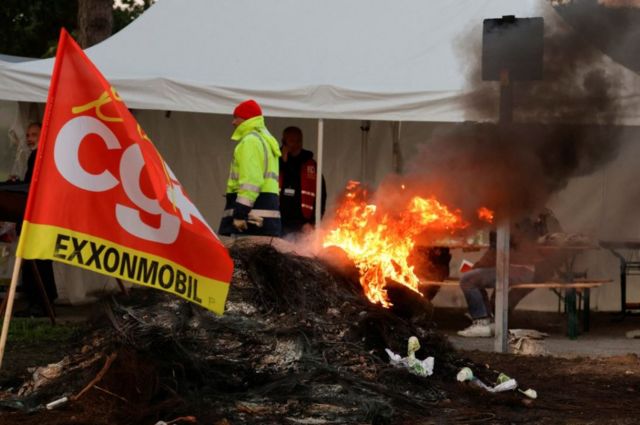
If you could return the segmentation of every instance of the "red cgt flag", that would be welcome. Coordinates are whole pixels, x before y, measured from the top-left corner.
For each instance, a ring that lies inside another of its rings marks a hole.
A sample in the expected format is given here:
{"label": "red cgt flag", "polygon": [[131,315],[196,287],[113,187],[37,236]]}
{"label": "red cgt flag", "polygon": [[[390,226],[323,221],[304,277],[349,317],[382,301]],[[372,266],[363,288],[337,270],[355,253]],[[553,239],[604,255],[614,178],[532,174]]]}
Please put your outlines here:
{"label": "red cgt flag", "polygon": [[186,195],[181,185],[115,91],[66,31],[62,30],[58,47],[38,150],[17,255],[29,259],[49,259],[81,267],[175,294],[222,315],[234,265],[225,248]]}

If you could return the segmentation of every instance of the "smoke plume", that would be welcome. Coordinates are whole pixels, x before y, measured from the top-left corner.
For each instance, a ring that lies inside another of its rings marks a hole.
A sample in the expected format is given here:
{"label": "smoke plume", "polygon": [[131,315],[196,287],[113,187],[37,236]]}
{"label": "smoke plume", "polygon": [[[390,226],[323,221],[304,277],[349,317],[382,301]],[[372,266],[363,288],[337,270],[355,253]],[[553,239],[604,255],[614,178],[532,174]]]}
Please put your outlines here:
{"label": "smoke plume", "polygon": [[[391,178],[384,182],[378,190],[378,202],[396,208],[412,195],[435,196],[460,209],[468,219],[472,220],[478,207],[485,206],[496,211],[498,215],[517,218],[544,206],[551,194],[564,188],[571,178],[592,173],[617,155],[620,147],[617,124],[622,110],[620,96],[624,79],[620,75],[621,69],[602,53],[612,53],[603,47],[612,39],[627,39],[634,30],[634,25],[601,25],[597,37],[604,40],[600,45],[592,43],[586,34],[593,29],[583,26],[579,18],[605,8],[595,0],[560,4],[545,17],[544,56],[544,80],[514,83],[513,123],[498,125],[499,82],[481,82],[481,30],[476,27],[461,43],[460,54],[469,58],[469,82],[472,94],[466,99],[466,112],[476,121],[455,125],[445,125],[421,146],[419,154],[402,175]],[[398,191],[399,184],[405,184],[408,190]]]}

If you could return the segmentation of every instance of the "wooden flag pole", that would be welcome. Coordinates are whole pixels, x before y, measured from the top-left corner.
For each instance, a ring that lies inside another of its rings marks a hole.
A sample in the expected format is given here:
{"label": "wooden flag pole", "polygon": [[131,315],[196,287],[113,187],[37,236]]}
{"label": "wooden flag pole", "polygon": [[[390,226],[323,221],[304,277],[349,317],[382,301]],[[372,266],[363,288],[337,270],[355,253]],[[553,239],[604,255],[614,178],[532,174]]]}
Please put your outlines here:
{"label": "wooden flag pole", "polygon": [[7,301],[6,308],[2,325],[2,331],[0,337],[0,370],[2,367],[3,357],[8,336],[8,332],[11,319],[16,290],[20,271],[22,262],[22,257],[16,257],[15,263],[9,290],[7,297]]}

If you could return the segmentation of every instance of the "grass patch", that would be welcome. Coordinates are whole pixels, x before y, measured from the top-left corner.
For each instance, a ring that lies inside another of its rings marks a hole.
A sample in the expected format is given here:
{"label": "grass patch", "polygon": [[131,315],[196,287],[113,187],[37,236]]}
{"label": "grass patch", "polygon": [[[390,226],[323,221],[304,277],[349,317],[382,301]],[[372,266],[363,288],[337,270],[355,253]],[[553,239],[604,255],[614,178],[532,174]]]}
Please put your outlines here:
{"label": "grass patch", "polygon": [[8,337],[8,343],[27,343],[60,342],[69,340],[83,327],[78,324],[59,324],[52,326],[48,318],[13,318],[10,325]]}

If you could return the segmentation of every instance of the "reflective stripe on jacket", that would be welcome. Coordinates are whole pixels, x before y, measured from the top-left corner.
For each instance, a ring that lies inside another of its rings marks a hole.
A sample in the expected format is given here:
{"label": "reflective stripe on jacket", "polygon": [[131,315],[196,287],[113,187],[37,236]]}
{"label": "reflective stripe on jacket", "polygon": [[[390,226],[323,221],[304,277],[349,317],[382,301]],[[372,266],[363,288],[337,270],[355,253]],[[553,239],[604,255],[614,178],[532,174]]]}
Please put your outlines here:
{"label": "reflective stripe on jacket", "polygon": [[236,202],[251,209],[260,193],[279,193],[278,180],[280,149],[276,140],[269,132],[265,126],[263,116],[258,116],[242,122],[233,133],[232,140],[239,141],[235,149],[226,190],[227,194],[237,194]]}
{"label": "reflective stripe on jacket", "polygon": [[[239,233],[233,226],[234,213],[236,202],[236,194],[227,194],[225,209],[220,224],[218,234],[226,236],[234,234],[252,235],[273,236],[280,236],[282,231],[279,207],[279,199],[277,195],[265,193],[261,193],[256,200],[254,207],[250,212],[250,216],[248,219],[248,230]],[[260,217],[263,223],[259,226],[255,224],[255,217]]]}
{"label": "reflective stripe on jacket", "polygon": [[[300,164],[300,169],[296,170],[296,174],[299,178],[300,190],[300,211],[305,220],[310,222],[314,222],[315,201],[316,193],[316,162],[313,158],[311,152],[303,150],[303,153],[307,152],[311,157]],[[284,183],[285,171],[281,168],[279,178],[279,183],[282,194]]]}
{"label": "reflective stripe on jacket", "polygon": [[278,182],[280,149],[276,140],[270,133],[266,127],[262,115],[246,120],[237,126],[232,136],[232,140],[239,142],[234,151],[226,191],[227,203],[220,227],[219,234],[226,235],[235,233],[232,223],[234,219],[248,220],[250,215],[264,218],[264,223],[262,227],[249,224],[249,229],[243,234],[263,234],[275,236],[280,236],[279,187]]}
{"label": "reflective stripe on jacket", "polygon": [[303,163],[300,175],[301,177],[301,203],[302,213],[305,219],[315,221],[313,216],[315,209],[316,187],[316,164],[315,160],[311,159]]}

